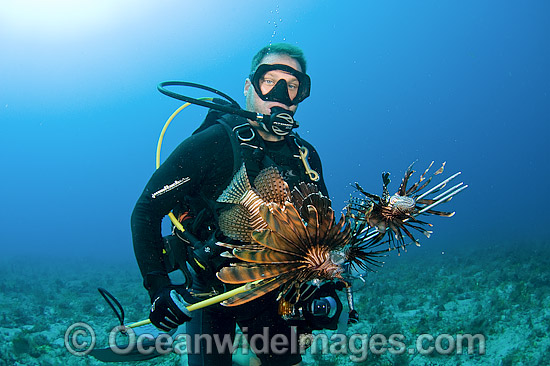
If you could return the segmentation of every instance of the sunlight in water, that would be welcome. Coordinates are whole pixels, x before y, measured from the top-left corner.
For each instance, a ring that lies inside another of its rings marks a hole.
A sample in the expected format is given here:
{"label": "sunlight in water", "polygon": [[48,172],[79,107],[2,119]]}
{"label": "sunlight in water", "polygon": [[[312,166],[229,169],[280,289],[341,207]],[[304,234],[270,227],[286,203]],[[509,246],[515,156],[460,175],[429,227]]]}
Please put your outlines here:
{"label": "sunlight in water", "polygon": [[[4,0],[0,6],[0,30],[4,31],[12,36],[17,35],[23,37],[35,37],[53,39],[63,39],[83,36],[94,32],[107,30],[130,16],[135,16],[137,11],[132,1],[126,0],[111,1],[107,0]],[[139,13],[147,13],[148,6],[139,6]]]}

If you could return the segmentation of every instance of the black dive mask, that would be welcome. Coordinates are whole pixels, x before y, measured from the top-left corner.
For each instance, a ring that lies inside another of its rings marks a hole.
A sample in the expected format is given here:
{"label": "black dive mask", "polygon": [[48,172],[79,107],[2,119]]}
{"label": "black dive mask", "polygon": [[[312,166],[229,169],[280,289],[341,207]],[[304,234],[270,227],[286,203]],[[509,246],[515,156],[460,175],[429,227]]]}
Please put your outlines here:
{"label": "black dive mask", "polygon": [[[280,64],[261,64],[256,70],[254,74],[249,77],[256,92],[261,99],[265,101],[272,101],[281,103],[289,106],[298,104],[310,95],[310,90],[311,82],[309,76],[289,66]],[[281,79],[265,94],[262,93],[260,85],[266,73],[273,70],[280,70],[297,78],[298,83],[296,95],[292,100],[289,95],[289,87],[285,79]]]}
{"label": "black dive mask", "polygon": [[265,115],[259,120],[258,120],[263,129],[270,133],[280,136],[285,136],[291,132],[293,128],[297,128],[299,126],[298,122],[294,120],[293,116],[293,112],[280,107],[271,107],[271,115]]}

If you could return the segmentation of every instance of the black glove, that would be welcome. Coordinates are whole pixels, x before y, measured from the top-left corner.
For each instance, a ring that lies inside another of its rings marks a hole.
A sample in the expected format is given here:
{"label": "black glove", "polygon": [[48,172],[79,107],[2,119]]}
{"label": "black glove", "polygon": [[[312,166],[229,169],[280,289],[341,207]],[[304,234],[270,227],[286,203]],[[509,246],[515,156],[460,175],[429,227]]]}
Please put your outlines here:
{"label": "black glove", "polygon": [[191,296],[184,288],[165,287],[156,292],[152,299],[152,304],[149,318],[152,324],[164,331],[169,331],[176,328],[185,322],[191,320],[191,312],[185,308],[189,305],[189,302],[184,299],[184,296]]}

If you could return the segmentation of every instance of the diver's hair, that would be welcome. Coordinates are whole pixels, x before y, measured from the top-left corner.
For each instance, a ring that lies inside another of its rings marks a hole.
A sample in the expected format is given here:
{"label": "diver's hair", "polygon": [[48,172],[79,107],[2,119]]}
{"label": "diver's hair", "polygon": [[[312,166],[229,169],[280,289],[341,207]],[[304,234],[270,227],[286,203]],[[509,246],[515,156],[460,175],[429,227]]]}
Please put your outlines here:
{"label": "diver's hair", "polygon": [[306,73],[306,60],[302,49],[297,46],[286,43],[274,43],[266,46],[256,53],[252,60],[251,67],[251,74],[253,74],[261,63],[262,60],[269,54],[281,54],[290,56],[298,62],[302,68],[302,72]]}

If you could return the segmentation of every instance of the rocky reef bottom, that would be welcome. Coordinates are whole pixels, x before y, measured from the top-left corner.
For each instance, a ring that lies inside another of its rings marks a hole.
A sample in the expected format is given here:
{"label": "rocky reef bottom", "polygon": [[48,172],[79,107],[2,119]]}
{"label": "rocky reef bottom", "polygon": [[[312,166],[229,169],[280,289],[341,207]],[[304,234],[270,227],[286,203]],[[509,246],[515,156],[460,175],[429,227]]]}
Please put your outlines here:
{"label": "rocky reef bottom", "polygon": [[[510,243],[449,250],[444,253],[432,248],[412,248],[403,255],[389,254],[383,267],[355,281],[355,302],[361,321],[338,332],[317,332],[315,345],[305,353],[303,365],[540,365],[550,363],[550,246],[546,243]],[[72,324],[82,322],[91,326],[97,334],[96,347],[107,347],[107,335],[117,323],[116,317],[97,291],[98,287],[106,288],[120,300],[125,310],[127,322],[140,320],[148,316],[149,302],[136,265],[130,258],[123,262],[77,259],[5,258],[0,261],[0,340],[0,365],[106,365],[90,356],[75,356],[66,349],[65,333]],[[139,365],[187,365],[186,357],[172,353],[147,361],[140,361]],[[135,365],[137,362],[124,362],[119,365]],[[346,303],[344,293],[340,298]]]}

